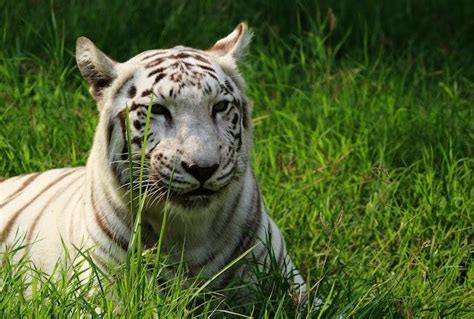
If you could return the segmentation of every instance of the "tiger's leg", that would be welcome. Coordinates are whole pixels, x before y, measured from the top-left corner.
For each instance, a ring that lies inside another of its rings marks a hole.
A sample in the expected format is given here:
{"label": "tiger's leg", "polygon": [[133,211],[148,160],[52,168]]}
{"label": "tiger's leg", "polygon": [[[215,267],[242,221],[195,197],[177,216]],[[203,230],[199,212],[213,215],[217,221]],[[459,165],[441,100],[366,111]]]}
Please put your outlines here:
{"label": "tiger's leg", "polygon": [[266,241],[266,245],[270,247],[272,251],[270,252],[277,264],[283,277],[288,279],[292,287],[291,294],[296,305],[301,306],[309,302],[312,303],[312,307],[320,307],[323,302],[318,298],[314,297],[312,302],[308,300],[308,290],[305,281],[289,255],[286,248],[286,244],[283,236],[278,228],[271,218],[267,216],[268,222],[266,227],[264,227]]}

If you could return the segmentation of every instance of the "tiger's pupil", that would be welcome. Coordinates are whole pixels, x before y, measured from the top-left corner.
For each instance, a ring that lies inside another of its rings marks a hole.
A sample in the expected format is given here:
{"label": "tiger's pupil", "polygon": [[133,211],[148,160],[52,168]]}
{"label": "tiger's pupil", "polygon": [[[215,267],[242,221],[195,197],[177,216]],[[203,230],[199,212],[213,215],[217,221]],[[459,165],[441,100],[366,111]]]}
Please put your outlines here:
{"label": "tiger's pupil", "polygon": [[164,115],[167,120],[171,120],[171,114],[167,107],[164,106],[159,104],[153,104],[151,107],[151,113],[157,115]]}
{"label": "tiger's pupil", "polygon": [[227,110],[229,103],[228,101],[222,101],[213,106],[212,113],[213,117],[215,117],[217,113],[223,112]]}

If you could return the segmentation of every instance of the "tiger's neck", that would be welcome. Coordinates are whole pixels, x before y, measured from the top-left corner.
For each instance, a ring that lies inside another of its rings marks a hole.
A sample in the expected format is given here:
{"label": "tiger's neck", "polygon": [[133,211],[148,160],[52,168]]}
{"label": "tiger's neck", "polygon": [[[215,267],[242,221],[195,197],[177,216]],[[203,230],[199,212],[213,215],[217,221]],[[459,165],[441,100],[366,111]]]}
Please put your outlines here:
{"label": "tiger's neck", "polygon": [[116,238],[121,238],[122,242],[120,246],[127,245],[131,234],[131,215],[128,203],[125,199],[125,194],[112,170],[108,153],[108,147],[107,132],[108,123],[101,118],[95,134],[93,145],[86,166],[86,181],[89,191],[85,196],[86,207],[91,208],[85,212],[89,219],[94,219],[109,225],[109,229]]}

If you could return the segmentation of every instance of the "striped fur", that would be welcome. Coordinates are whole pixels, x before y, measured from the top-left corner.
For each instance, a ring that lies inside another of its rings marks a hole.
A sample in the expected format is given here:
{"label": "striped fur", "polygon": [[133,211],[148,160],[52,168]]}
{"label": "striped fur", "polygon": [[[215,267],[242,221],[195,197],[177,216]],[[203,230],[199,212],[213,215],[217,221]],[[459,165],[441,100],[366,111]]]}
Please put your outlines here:
{"label": "striped fur", "polygon": [[[11,178],[0,182],[0,241],[2,249],[8,248],[19,238],[31,245],[27,250],[30,258],[37,266],[48,272],[52,270],[57,261],[65,259],[62,241],[73,251],[73,247],[93,248],[93,255],[97,263],[119,263],[124,260],[131,235],[131,218],[128,189],[141,187],[147,194],[143,219],[147,247],[157,242],[162,219],[165,197],[169,196],[170,217],[163,246],[173,261],[179,261],[183,248],[185,262],[191,276],[198,275],[209,278],[250,248],[257,245],[248,257],[262,261],[268,259],[268,251],[260,241],[268,242],[279,264],[288,271],[295,272],[294,281],[299,293],[304,293],[304,283],[286,252],[284,240],[278,228],[267,214],[249,160],[252,138],[249,103],[244,93],[244,82],[237,70],[237,63],[250,39],[245,24],[240,24],[233,32],[206,51],[183,47],[161,50],[146,51],[123,63],[113,61],[100,51],[86,38],[78,38],[76,56],[80,71],[89,83],[100,112],[100,119],[86,167],[59,169]],[[130,181],[128,157],[130,152],[136,166],[145,138],[145,120],[149,105],[152,111],[146,146],[146,159],[143,185],[139,185],[135,175]],[[236,266],[223,273],[213,284],[214,288],[223,287],[235,276],[244,273],[244,267]],[[131,128],[131,150],[126,144],[126,105],[129,109]]]}

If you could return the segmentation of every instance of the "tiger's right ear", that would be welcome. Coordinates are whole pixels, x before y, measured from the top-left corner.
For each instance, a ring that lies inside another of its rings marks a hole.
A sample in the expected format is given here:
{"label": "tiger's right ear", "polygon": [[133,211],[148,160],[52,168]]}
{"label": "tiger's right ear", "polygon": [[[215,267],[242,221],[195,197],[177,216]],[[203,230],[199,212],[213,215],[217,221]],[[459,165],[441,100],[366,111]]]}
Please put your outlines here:
{"label": "tiger's right ear", "polygon": [[209,49],[207,51],[214,56],[215,56],[221,65],[222,66],[226,66],[230,69],[235,69],[238,62],[245,53],[248,46],[250,42],[252,37],[252,33],[248,31],[247,23],[242,22],[234,29],[232,33],[223,38],[219,40]]}
{"label": "tiger's right ear", "polygon": [[81,74],[88,82],[90,86],[90,92],[97,102],[100,100],[104,89],[110,86],[113,80],[117,77],[116,66],[117,62],[111,59],[96,47],[92,41],[85,37],[79,37],[76,42],[76,61]]}

